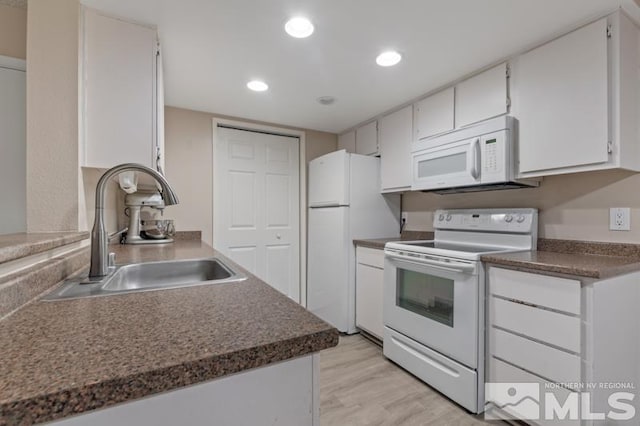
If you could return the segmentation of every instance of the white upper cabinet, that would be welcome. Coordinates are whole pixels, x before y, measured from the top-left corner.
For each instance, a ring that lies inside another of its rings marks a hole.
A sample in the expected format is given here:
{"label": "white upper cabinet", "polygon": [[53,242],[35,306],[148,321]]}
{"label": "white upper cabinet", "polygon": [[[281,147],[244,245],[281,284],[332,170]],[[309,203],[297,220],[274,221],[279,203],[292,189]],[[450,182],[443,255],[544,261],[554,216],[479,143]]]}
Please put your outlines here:
{"label": "white upper cabinet", "polygon": [[516,58],[512,68],[512,84],[513,114],[519,121],[519,176],[527,177],[615,168],[640,170],[640,158],[638,151],[638,73],[640,58],[637,27],[619,11],[609,16],[583,27]]}
{"label": "white upper cabinet", "polygon": [[412,106],[408,106],[400,110],[379,119],[379,139],[381,162],[381,192],[396,192],[410,189],[411,185],[411,154],[413,111]]}
{"label": "white upper cabinet", "polygon": [[455,127],[459,128],[494,117],[506,114],[508,111],[508,96],[507,87],[508,83],[507,74],[507,64],[504,63],[463,81],[455,86]]}
{"label": "white upper cabinet", "polygon": [[415,139],[416,141],[449,131],[454,129],[454,88],[452,87],[432,95],[418,102],[414,106],[414,119]]}
{"label": "white upper cabinet", "polygon": [[356,129],[355,134],[355,151],[357,154],[368,155],[376,155],[379,153],[378,144],[378,130],[377,121],[373,121]]}
{"label": "white upper cabinet", "polygon": [[514,84],[517,88],[514,101],[519,121],[519,156],[521,173],[533,172],[606,162],[608,158],[607,147],[608,133],[607,20],[602,19],[533,50],[519,57],[515,62],[516,75]]}
{"label": "white upper cabinet", "polygon": [[338,150],[344,149],[349,153],[355,153],[356,149],[356,134],[355,130],[353,130],[342,134],[338,136]]}
{"label": "white upper cabinet", "polygon": [[83,8],[83,30],[81,54],[82,73],[81,90],[83,99],[81,136],[84,154],[82,165],[87,167],[108,168],[121,163],[133,162],[156,168],[157,159],[161,145],[163,129],[158,124],[163,105],[158,105],[158,89],[163,82],[157,80],[158,43],[156,29],[118,19],[88,8]]}

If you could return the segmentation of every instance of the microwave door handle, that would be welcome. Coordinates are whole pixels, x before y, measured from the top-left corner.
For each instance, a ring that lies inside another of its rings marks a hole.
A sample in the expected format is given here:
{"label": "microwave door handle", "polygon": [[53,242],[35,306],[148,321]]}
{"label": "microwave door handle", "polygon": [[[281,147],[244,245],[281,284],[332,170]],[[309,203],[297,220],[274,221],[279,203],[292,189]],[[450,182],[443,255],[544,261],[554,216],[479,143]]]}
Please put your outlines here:
{"label": "microwave door handle", "polygon": [[479,141],[480,142],[479,138],[475,138],[477,139],[472,140],[469,146],[467,153],[467,161],[469,174],[475,179],[478,179],[479,175],[480,165]]}

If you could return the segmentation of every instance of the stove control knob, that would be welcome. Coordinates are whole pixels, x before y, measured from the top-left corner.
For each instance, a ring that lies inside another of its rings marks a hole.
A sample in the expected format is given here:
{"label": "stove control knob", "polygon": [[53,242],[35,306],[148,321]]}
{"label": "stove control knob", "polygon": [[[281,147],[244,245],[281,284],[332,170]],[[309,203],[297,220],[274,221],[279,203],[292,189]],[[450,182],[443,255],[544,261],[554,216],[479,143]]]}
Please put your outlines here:
{"label": "stove control knob", "polygon": [[513,216],[512,216],[508,214],[509,215],[506,215],[504,219],[506,221],[504,222],[511,223],[513,220]]}
{"label": "stove control knob", "polygon": [[439,222],[440,221],[443,221],[445,219],[445,215],[444,214],[440,214],[438,217]]}
{"label": "stove control knob", "polygon": [[518,224],[519,223],[523,223],[525,220],[525,216],[521,215],[519,215],[517,219]]}
{"label": "stove control knob", "polygon": [[452,220],[452,215],[450,214],[449,213],[446,217],[446,221],[448,222]]}

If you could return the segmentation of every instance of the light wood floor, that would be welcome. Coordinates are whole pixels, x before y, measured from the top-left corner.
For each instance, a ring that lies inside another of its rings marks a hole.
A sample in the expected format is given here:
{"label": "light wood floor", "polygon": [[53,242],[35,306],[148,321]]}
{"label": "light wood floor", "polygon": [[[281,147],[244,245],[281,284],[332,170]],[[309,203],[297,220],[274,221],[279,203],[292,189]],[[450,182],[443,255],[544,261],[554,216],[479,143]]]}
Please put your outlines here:
{"label": "light wood floor", "polygon": [[[481,416],[474,416],[382,356],[382,349],[359,335],[340,336],[340,342],[337,347],[320,352],[320,422],[322,426],[400,425],[431,426],[465,426],[495,424],[483,421]],[[507,425],[499,421],[497,425]]]}

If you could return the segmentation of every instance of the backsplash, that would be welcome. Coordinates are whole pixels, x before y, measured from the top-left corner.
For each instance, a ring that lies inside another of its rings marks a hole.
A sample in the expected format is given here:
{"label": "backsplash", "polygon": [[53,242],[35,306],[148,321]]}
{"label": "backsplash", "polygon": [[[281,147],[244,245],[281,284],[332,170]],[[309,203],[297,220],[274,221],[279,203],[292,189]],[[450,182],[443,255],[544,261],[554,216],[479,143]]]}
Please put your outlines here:
{"label": "backsplash", "polygon": [[[640,175],[625,171],[613,170],[609,171],[578,173],[546,177],[539,188],[534,188],[449,195],[440,195],[428,193],[412,192],[405,194],[403,200],[403,210],[408,215],[406,229],[425,231],[432,230],[433,212],[438,209],[491,208],[507,208],[530,207],[539,209],[539,238],[636,243],[640,242]],[[631,207],[631,231],[609,231],[609,211],[610,207]]]}

